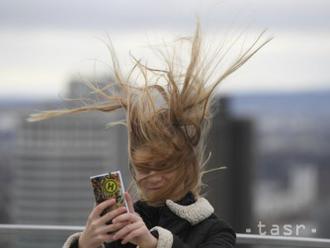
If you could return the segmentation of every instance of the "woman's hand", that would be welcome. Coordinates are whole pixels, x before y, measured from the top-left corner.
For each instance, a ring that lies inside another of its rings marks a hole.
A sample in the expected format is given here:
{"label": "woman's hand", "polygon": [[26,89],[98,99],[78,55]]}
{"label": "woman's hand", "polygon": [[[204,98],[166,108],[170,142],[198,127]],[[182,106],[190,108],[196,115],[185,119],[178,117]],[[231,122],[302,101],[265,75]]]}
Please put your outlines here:
{"label": "woman's hand", "polygon": [[88,218],[85,229],[82,233],[79,238],[79,248],[96,248],[105,242],[109,242],[109,241],[113,240],[113,233],[117,231],[127,224],[125,221],[118,223],[106,224],[108,223],[117,216],[127,212],[126,207],[121,207],[111,211],[101,217],[101,213],[107,208],[113,206],[115,203],[115,199],[111,199],[103,202],[98,205],[93,209]]}
{"label": "woman's hand", "polygon": [[157,244],[157,240],[149,231],[141,217],[134,211],[132,199],[128,192],[125,192],[125,196],[129,210],[129,213],[122,214],[113,219],[113,223],[116,224],[124,223],[125,226],[117,232],[115,234],[112,238],[115,240],[122,239],[121,244],[125,244],[129,242],[133,244],[137,245],[142,248],[156,248]]}

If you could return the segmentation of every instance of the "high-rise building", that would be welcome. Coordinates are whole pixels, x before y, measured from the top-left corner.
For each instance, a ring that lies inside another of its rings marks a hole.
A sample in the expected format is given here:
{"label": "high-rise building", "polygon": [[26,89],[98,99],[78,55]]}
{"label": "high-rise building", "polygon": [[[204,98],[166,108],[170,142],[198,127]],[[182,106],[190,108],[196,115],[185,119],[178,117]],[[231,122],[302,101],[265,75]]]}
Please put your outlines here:
{"label": "high-rise building", "polygon": [[218,216],[231,224],[236,232],[244,232],[246,227],[250,226],[253,219],[253,207],[252,186],[255,163],[255,145],[254,122],[248,118],[240,118],[232,116],[230,102],[231,99],[227,97],[217,98],[218,108],[214,117],[208,140],[208,150],[211,154],[210,159],[207,164],[207,169],[214,169],[220,167],[227,167],[223,170],[210,172],[204,176],[204,181],[208,187],[206,187],[207,196],[215,209],[215,212]]}
{"label": "high-rise building", "polygon": [[[11,212],[11,216],[14,223],[25,224],[72,225],[84,225],[89,213],[93,209],[94,199],[93,193],[88,177],[98,174],[119,169],[123,172],[125,184],[128,184],[127,145],[127,135],[125,127],[116,126],[106,130],[106,123],[123,118],[121,112],[109,114],[105,113],[87,113],[72,115],[34,123],[28,123],[23,118],[16,135],[16,149],[14,165],[14,180],[11,194],[13,199]],[[13,247],[50,247],[59,247],[65,240],[67,233],[47,235],[41,235],[36,233],[19,235],[15,240]]]}
{"label": "high-rise building", "polygon": [[[10,223],[9,213],[10,213],[11,198],[8,190],[11,186],[12,180],[13,180],[12,173],[12,157],[14,146],[16,121],[15,120],[15,114],[7,109],[3,109],[2,110],[0,106],[0,158],[1,156],[0,165],[0,223]],[[10,238],[6,235],[0,232],[0,247],[8,247]]]}

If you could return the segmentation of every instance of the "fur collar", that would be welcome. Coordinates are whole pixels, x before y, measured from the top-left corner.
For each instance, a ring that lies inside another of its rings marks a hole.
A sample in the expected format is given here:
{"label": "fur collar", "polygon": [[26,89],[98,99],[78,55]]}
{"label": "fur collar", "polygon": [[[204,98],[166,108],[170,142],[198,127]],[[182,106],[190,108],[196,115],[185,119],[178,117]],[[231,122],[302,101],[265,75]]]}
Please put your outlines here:
{"label": "fur collar", "polygon": [[212,214],[214,213],[214,209],[210,203],[205,198],[201,197],[200,197],[193,203],[187,206],[178,204],[171,200],[166,200],[166,204],[169,209],[175,214],[183,219],[187,220],[191,225],[195,225],[199,223],[207,218]]}

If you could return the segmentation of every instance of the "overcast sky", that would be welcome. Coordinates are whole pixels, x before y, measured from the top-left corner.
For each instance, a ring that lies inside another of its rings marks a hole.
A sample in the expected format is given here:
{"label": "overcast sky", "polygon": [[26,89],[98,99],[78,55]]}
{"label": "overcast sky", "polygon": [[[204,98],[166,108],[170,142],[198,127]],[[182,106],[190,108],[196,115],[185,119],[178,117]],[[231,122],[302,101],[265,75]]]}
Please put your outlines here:
{"label": "overcast sky", "polygon": [[0,5],[0,25],[5,28],[42,28],[84,29],[91,29],[110,28],[131,30],[137,28],[172,28],[192,26],[193,13],[198,13],[204,17],[210,16],[208,25],[218,26],[222,24],[227,25],[238,15],[248,17],[240,21],[255,21],[255,24],[277,28],[294,30],[298,29],[329,30],[330,26],[329,16],[330,12],[330,2],[326,0],[267,0],[229,0],[225,1],[207,0],[174,0],[161,1],[143,0],[138,1],[126,0],[115,1],[105,0],[59,0],[55,1],[35,0],[1,0]]}
{"label": "overcast sky", "polygon": [[178,35],[188,35],[193,32],[196,14],[200,16],[205,36],[221,38],[224,32],[229,30],[233,36],[243,29],[249,37],[255,37],[263,28],[268,28],[268,36],[275,36],[274,40],[244,67],[223,85],[223,91],[256,91],[307,90],[325,88],[330,88],[330,76],[328,72],[330,63],[330,1],[326,0],[236,0],[219,1],[211,0],[180,0],[154,1],[148,0],[134,1],[122,0],[118,1],[110,0],[59,0],[55,1],[35,0],[0,0],[0,97],[9,97],[19,95],[31,97],[55,97],[65,90],[65,85],[75,74],[93,74],[95,70],[101,72],[106,70],[101,64],[95,65],[94,60],[109,61],[107,50],[100,40],[106,31],[110,35],[121,59],[125,63],[129,50],[142,54],[141,47],[151,40],[157,42],[164,38],[169,39]]}

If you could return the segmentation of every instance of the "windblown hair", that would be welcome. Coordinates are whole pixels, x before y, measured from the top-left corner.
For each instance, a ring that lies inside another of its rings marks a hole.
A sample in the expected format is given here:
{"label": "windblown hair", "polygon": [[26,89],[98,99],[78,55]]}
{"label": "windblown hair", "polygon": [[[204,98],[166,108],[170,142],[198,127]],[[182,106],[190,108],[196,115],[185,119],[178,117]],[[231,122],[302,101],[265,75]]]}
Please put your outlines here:
{"label": "windblown hair", "polygon": [[[104,97],[105,101],[95,104],[72,109],[55,110],[32,114],[28,120],[33,121],[38,121],[68,114],[93,111],[111,112],[123,108],[126,112],[125,124],[128,130],[128,151],[132,175],[135,180],[135,169],[142,169],[153,170],[157,172],[177,172],[176,176],[170,184],[159,194],[152,196],[145,195],[143,191],[139,191],[141,199],[151,203],[156,202],[162,202],[170,198],[178,185],[185,184],[180,195],[184,196],[189,190],[196,196],[200,195],[201,185],[201,178],[204,172],[205,156],[205,140],[212,118],[213,105],[212,101],[216,87],[226,78],[240,67],[260,49],[272,39],[267,40],[258,45],[263,32],[259,36],[242,54],[219,75],[215,70],[224,57],[219,55],[221,50],[217,51],[209,61],[202,51],[202,39],[199,22],[197,24],[194,36],[190,39],[184,38],[191,46],[189,61],[185,68],[179,68],[178,63],[175,63],[176,54],[169,56],[162,54],[166,66],[162,69],[151,68],[134,58],[135,64],[126,78],[123,74],[113,48],[109,46],[111,54],[116,87],[120,89],[117,94],[109,93],[104,89],[94,88],[94,92]],[[143,76],[143,86],[131,81],[131,75],[137,71]],[[140,182],[136,182],[138,186]]]}

